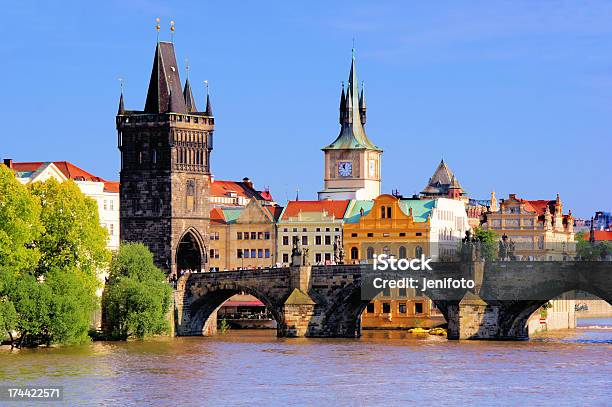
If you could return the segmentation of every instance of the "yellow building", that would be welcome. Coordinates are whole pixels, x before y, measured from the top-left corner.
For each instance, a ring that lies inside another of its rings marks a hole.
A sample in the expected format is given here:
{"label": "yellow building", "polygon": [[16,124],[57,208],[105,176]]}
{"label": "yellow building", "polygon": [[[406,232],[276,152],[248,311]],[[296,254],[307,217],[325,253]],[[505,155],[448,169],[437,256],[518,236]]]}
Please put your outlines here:
{"label": "yellow building", "polygon": [[[384,194],[373,200],[352,200],[345,218],[343,244],[348,263],[358,263],[373,262],[374,255],[385,254],[399,258],[419,257],[423,254],[430,257],[430,220],[435,204],[435,200],[404,199]],[[368,305],[362,315],[362,328],[367,329],[397,329],[433,325],[444,322],[442,317],[431,319],[432,309],[431,301],[426,297],[418,296],[414,289],[395,289],[384,291]]]}

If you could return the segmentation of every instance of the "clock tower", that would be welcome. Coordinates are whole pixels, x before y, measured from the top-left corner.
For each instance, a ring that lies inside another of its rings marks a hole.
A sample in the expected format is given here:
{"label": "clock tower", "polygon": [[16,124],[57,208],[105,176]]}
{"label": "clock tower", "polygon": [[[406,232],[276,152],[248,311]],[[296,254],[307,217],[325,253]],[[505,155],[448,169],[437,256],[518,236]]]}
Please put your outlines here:
{"label": "clock tower", "polygon": [[381,187],[381,179],[380,175],[382,150],[371,142],[368,138],[365,131],[366,115],[366,103],[363,83],[360,91],[357,77],[354,49],[346,92],[343,83],[340,100],[340,110],[339,120],[341,127],[338,137],[330,144],[322,149],[325,157],[324,190],[318,193],[319,200],[328,199],[374,199],[380,195]]}

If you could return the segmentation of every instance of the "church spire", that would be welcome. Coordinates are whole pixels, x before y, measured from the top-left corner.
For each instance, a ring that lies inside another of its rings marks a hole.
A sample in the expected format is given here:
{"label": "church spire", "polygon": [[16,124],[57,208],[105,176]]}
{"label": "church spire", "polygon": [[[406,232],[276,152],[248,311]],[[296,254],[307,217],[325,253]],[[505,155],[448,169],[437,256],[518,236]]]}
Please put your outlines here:
{"label": "church spire", "polygon": [[360,118],[362,125],[366,125],[366,108],[365,89],[364,82],[362,81],[361,91],[359,99],[359,108]]}

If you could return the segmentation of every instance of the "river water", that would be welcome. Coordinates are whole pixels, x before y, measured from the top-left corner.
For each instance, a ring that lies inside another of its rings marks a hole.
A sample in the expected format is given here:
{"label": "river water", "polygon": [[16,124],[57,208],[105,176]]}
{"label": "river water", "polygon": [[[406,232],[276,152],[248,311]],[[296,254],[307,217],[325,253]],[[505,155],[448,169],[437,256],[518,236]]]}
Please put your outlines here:
{"label": "river water", "polygon": [[273,331],[235,331],[209,338],[166,338],[143,342],[112,343],[96,342],[85,346],[0,352],[0,382],[4,385],[64,386],[64,405],[149,405],[176,406],[191,405],[222,406],[245,405],[259,406],[278,405],[444,405],[578,405],[612,405],[612,319],[599,319],[580,322],[583,328],[538,337],[526,342],[448,341],[442,337],[414,335],[390,331],[367,331],[360,339],[278,339]]}

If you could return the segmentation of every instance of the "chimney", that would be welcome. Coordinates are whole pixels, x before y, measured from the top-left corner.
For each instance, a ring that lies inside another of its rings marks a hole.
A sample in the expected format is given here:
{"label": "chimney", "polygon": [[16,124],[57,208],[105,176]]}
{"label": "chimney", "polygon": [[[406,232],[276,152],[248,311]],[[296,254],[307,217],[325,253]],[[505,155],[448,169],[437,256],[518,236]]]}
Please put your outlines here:
{"label": "chimney", "polygon": [[249,188],[253,189],[253,184],[248,177],[244,177],[242,181],[243,181],[243,183],[247,185]]}
{"label": "chimney", "polygon": [[13,167],[13,159],[7,158],[6,157],[3,161],[4,165],[5,165],[10,169],[14,168]]}

